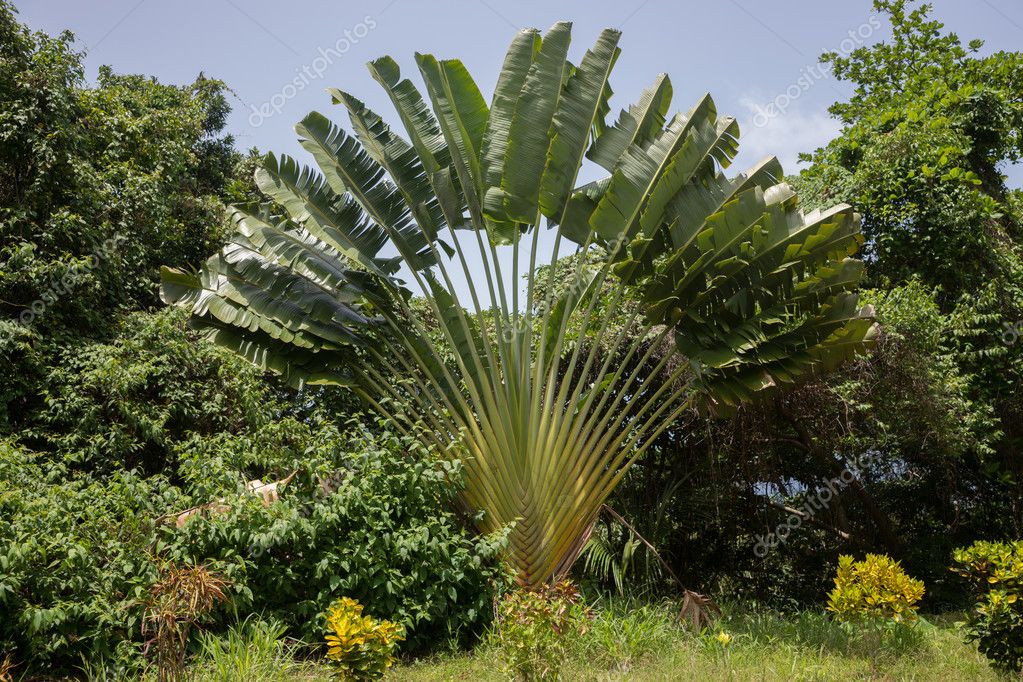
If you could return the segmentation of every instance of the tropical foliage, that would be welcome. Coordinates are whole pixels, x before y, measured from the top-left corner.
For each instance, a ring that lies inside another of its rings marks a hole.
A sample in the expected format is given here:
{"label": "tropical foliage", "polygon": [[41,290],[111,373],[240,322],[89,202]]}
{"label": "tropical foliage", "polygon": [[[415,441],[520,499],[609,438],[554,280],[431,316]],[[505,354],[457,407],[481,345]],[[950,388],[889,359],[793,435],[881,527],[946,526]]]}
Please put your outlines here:
{"label": "tropical foliage", "polygon": [[577,587],[567,580],[532,590],[516,590],[505,596],[497,607],[498,614],[493,640],[500,651],[507,670],[517,680],[551,681],[560,679],[565,657],[572,639],[585,631],[590,614],[581,601],[581,595]]}
{"label": "tropical foliage", "polygon": [[851,620],[914,621],[917,617],[917,604],[924,595],[924,583],[908,576],[898,562],[884,555],[868,554],[862,561],[856,561],[852,556],[844,555],[840,558],[833,589],[828,598],[828,609],[842,619]]}
{"label": "tropical foliage", "polygon": [[966,580],[978,601],[968,617],[965,627],[968,639],[976,642],[980,650],[998,669],[1018,673],[1023,667],[1023,603],[1020,599],[1023,576],[1023,542],[1000,543],[980,541],[969,547],[956,550],[952,570]]}
{"label": "tropical foliage", "polygon": [[378,680],[395,661],[394,651],[400,641],[404,639],[401,627],[394,622],[376,619],[363,613],[363,605],[347,596],[332,604],[326,613],[327,643],[328,647],[327,658],[338,665],[340,679],[361,680]]}
{"label": "tropical foliage", "polygon": [[[874,5],[892,35],[847,54],[833,69],[853,93],[833,108],[843,124],[841,134],[812,156],[810,167],[791,181],[808,207],[820,207],[844,200],[862,211],[867,250],[864,301],[873,305],[881,330],[872,352],[826,377],[810,381],[774,399],[747,405],[724,419],[709,421],[692,412],[658,439],[625,478],[608,503],[656,547],[685,585],[701,585],[787,608],[818,601],[829,589],[839,554],[887,553],[927,583],[927,609],[961,609],[971,605],[960,583],[947,569],[952,550],[981,538],[1018,538],[1023,531],[1017,463],[1021,369],[1019,270],[1010,265],[1021,247],[1018,232],[1002,233],[983,216],[1020,225],[1019,192],[1002,174],[1013,161],[1019,128],[1006,129],[1018,107],[1012,83],[1021,79],[1020,54],[971,49],[918,2],[881,2]],[[642,545],[627,553],[633,535],[607,518],[593,535],[608,539],[615,560],[631,556],[632,583],[661,593],[676,589]],[[756,544],[808,504],[816,511],[779,549],[756,557]],[[945,153],[962,168],[959,179],[921,178]],[[967,85],[984,97],[950,98],[925,96],[930,89],[957,90]],[[926,131],[954,129],[953,145],[924,144]],[[852,483],[833,490],[828,486],[854,463],[866,462]],[[916,131],[919,145],[894,144],[899,130]],[[995,196],[994,214],[978,214],[973,207]],[[968,170],[991,181],[979,186],[961,179]],[[612,576],[600,585],[614,588]]]}
{"label": "tropical foliage", "polygon": [[[314,642],[321,638],[321,615],[340,591],[374,605],[374,613],[401,623],[409,635],[408,650],[427,650],[440,642],[472,641],[491,619],[493,597],[508,581],[498,561],[502,538],[472,538],[449,509],[459,473],[456,463],[436,461],[421,451],[414,461],[397,436],[365,434],[343,436],[331,427],[310,428],[286,421],[273,429],[190,448],[178,469],[151,478],[129,471],[106,476],[76,473],[69,467],[0,441],[0,541],[0,606],[8,617],[0,620],[0,649],[33,668],[69,672],[86,661],[132,677],[141,665],[141,632],[146,605],[166,560],[184,565],[199,559],[229,581],[230,606],[207,616],[204,624],[215,627],[230,621],[230,613],[262,613],[287,626],[293,634]],[[297,471],[277,502],[268,506],[244,489],[238,472],[272,481]],[[177,528],[176,513],[219,498],[227,508],[222,513],[193,517]]]}
{"label": "tropical foliage", "polygon": [[[860,310],[854,292],[864,265],[851,257],[861,242],[856,214],[847,205],[804,215],[774,159],[732,179],[723,174],[737,150],[738,123],[719,114],[707,95],[686,113],[668,117],[672,87],[664,75],[612,125],[605,123],[610,73],[618,54],[618,31],[605,30],[576,67],[567,61],[571,25],[558,22],[542,37],[534,30],[520,32],[510,47],[489,108],[461,62],[416,56],[427,90],[425,98],[387,57],[369,66],[399,112],[408,141],[352,95],[335,89],[332,97],[350,113],[353,135],[313,112],[296,127],[303,147],[316,159],[318,170],[303,168],[290,158],[269,156],[255,178],[261,190],[287,212],[277,216],[270,204],[232,207],[235,237],[196,274],[168,268],[163,271],[162,297],[193,312],[192,325],[212,340],[296,384],[335,384],[350,387],[384,415],[442,449],[466,455],[465,505],[484,512],[480,528],[491,533],[512,523],[508,556],[524,585],[535,586],[571,568],[601,505],[631,465],[684,410],[696,403],[721,411],[770,388],[791,383],[806,372],[831,368],[863,347],[875,333],[869,310]],[[543,219],[556,233],[551,269],[557,272],[562,247],[577,255],[567,289],[537,300],[535,274]],[[573,315],[614,348],[643,354],[631,374],[598,355],[598,343],[565,352],[565,331]],[[592,311],[611,282],[610,303],[635,302],[629,321],[614,335]],[[400,266],[416,282],[445,338],[436,344],[397,275]],[[610,175],[577,187],[585,158]],[[471,303],[463,310],[451,270],[463,268]],[[485,265],[484,285],[476,286],[466,263],[470,253]],[[497,248],[511,248],[511,272],[503,271]],[[669,343],[683,360],[672,364],[675,353],[652,353]],[[405,386],[386,377],[407,376]],[[383,256],[387,244],[399,255]]]}
{"label": "tropical foliage", "polygon": [[[175,85],[106,68],[90,73],[73,35],[32,32],[0,2],[0,390],[0,678],[155,679],[154,598],[170,570],[203,566],[227,582],[226,600],[195,620],[185,662],[195,680],[329,678],[322,615],[342,595],[403,628],[402,657],[472,645],[472,652],[397,664],[397,679],[505,678],[500,635],[481,640],[511,579],[501,555],[560,570],[586,541],[587,557],[573,566],[586,633],[557,639],[552,628],[518,631],[552,646],[565,677],[858,679],[869,675],[994,680],[982,648],[998,669],[1013,669],[1021,629],[1013,575],[1023,524],[1023,477],[1020,470],[1023,193],[1001,174],[1020,159],[1022,57],[957,38],[919,1],[879,0],[874,8],[891,22],[890,36],[825,60],[852,93],[832,108],[842,131],[791,178],[771,160],[728,180],[738,127],[703,98],[681,116],[670,117],[671,81],[662,76],[632,108],[608,116],[617,35],[606,31],[588,54],[567,44],[568,26],[518,35],[495,97],[484,101],[459,63],[422,56],[407,75],[386,57],[370,65],[395,111],[383,121],[347,93],[333,93],[352,122],[343,129],[311,114],[300,133],[319,169],[237,148],[227,133],[232,92],[206,74]],[[911,637],[872,636],[823,612],[839,555],[885,553],[928,586]],[[855,306],[870,304],[879,327],[869,351],[831,371],[807,333],[848,294],[811,255],[833,223],[834,248],[862,241],[865,286]],[[203,268],[217,289],[203,313],[159,304],[161,263],[188,275],[229,238],[228,248]],[[706,607],[703,636],[679,626],[680,585],[718,601],[724,614]],[[256,365],[199,338],[237,338]],[[799,526],[763,556],[758,549],[795,515]],[[968,609],[965,643],[944,611]],[[770,250],[781,223],[794,231],[784,249]],[[772,301],[794,312],[780,323],[770,319]],[[528,591],[513,598],[543,610]]]}

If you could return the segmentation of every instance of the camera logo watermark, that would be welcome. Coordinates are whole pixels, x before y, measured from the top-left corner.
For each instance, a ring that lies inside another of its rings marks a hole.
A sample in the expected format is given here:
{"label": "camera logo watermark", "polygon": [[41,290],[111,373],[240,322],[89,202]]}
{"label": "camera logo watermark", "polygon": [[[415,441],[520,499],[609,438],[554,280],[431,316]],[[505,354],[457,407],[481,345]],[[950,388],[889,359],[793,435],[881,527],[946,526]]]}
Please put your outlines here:
{"label": "camera logo watermark", "polygon": [[1018,321],[1014,323],[1003,322],[1004,331],[1002,332],[1001,339],[1005,345],[1011,346],[1015,344],[1023,333],[1023,321]]}
{"label": "camera logo watermark", "polygon": [[249,124],[254,128],[262,126],[265,121],[282,112],[286,104],[315,81],[322,78],[329,68],[369,34],[378,25],[373,16],[367,15],[363,20],[350,29],[346,29],[333,46],[326,48],[318,47],[318,55],[309,63],[296,70],[298,74],[260,106],[250,105],[251,112],[248,119]]}

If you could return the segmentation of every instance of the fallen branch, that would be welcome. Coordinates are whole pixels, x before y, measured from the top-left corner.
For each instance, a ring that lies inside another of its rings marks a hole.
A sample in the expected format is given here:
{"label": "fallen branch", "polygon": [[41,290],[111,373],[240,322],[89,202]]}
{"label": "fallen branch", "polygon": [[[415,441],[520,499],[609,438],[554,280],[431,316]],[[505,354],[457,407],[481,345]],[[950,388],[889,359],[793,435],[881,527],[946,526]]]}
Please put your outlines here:
{"label": "fallen branch", "polygon": [[669,565],[661,556],[655,547],[648,541],[616,511],[605,504],[601,507],[605,511],[632,533],[653,555],[683,591],[684,598],[682,607],[679,614],[680,619],[689,620],[695,631],[699,631],[712,623],[711,613],[721,617],[721,611],[711,598],[687,589]]}
{"label": "fallen branch", "polygon": [[[219,498],[218,500],[193,507],[180,512],[167,514],[156,518],[156,524],[165,523],[173,521],[178,528],[182,527],[189,519],[197,515],[210,514],[223,514],[231,509],[225,498]],[[297,469],[284,479],[275,482],[265,483],[258,479],[247,482],[245,486],[246,492],[260,497],[265,507],[279,500],[279,489],[291,482],[297,473]]]}
{"label": "fallen branch", "polygon": [[848,533],[828,524],[819,521],[813,516],[801,510],[773,502],[769,502],[770,506],[774,507],[787,513],[798,517],[804,521],[819,528],[833,532],[846,541],[859,542]]}

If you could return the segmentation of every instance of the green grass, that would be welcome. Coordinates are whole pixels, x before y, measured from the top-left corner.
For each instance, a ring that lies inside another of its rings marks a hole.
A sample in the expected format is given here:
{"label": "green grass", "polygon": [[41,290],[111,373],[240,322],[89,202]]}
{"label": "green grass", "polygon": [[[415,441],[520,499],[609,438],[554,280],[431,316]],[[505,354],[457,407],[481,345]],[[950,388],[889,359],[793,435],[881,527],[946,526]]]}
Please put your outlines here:
{"label": "green grass", "polygon": [[[750,681],[791,680],[938,680],[945,682],[1000,680],[975,648],[964,643],[952,616],[922,618],[910,636],[885,644],[873,668],[871,649],[821,613],[807,612],[785,616],[771,612],[743,613],[729,609],[713,630],[695,636],[677,623],[672,605],[631,605],[612,603],[598,608],[584,635],[572,640],[563,672],[565,680],[721,680]],[[247,682],[251,680],[316,682],[332,680],[331,669],[322,663],[302,661],[299,645],[288,639],[277,625],[248,619],[222,637],[203,636],[199,653],[191,661],[188,679],[197,682]],[[509,680],[498,650],[485,643],[470,653],[453,653],[396,665],[385,679],[404,682]],[[732,635],[731,643],[726,648],[715,637],[720,630]]]}
{"label": "green grass", "polygon": [[[694,636],[675,624],[667,608],[646,606],[622,612],[619,608],[598,613],[585,637],[574,643],[563,672],[566,680],[722,680],[751,681],[788,680],[940,680],[944,682],[999,680],[975,648],[964,643],[951,618],[921,619],[911,636],[887,644],[879,654],[875,670],[869,646],[850,638],[845,630],[820,613],[807,612],[786,617],[768,613],[724,616],[714,631]],[[387,679],[414,682],[461,680],[508,680],[498,651],[485,646],[470,654],[449,655],[397,667]],[[714,637],[720,629],[733,637],[726,648]]]}
{"label": "green grass", "polygon": [[289,680],[316,679],[322,676],[322,667],[316,664],[299,662],[298,657],[300,645],[285,640],[285,628],[277,623],[248,618],[221,637],[204,634],[201,639],[201,653],[191,671],[193,682],[233,682],[243,680],[257,680],[269,682],[285,682]]}

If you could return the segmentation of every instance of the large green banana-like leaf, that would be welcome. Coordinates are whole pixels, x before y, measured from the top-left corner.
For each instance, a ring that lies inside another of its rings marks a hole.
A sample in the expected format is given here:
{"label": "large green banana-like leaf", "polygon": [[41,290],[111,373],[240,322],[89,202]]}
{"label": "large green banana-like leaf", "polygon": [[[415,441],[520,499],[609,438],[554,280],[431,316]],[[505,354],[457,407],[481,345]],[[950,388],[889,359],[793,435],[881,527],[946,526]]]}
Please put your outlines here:
{"label": "large green banana-like leaf", "polygon": [[[524,30],[513,39],[489,105],[461,61],[421,55],[415,61],[426,88],[419,90],[388,56],[370,63],[370,72],[395,107],[399,131],[350,93],[332,89],[332,100],[346,109],[353,133],[312,112],[296,128],[317,169],[304,168],[288,157],[268,156],[255,178],[269,203],[229,209],[237,234],[195,274],[164,268],[162,298],[192,311],[192,325],[206,337],[296,384],[327,383],[353,390],[396,425],[466,463],[463,503],[481,513],[481,531],[511,528],[507,553],[523,584],[531,587],[567,571],[581,550],[587,527],[629,466],[688,408],[726,410],[811,374],[830,370],[869,344],[876,333],[870,310],[859,307],[855,290],[864,266],[854,256],[862,241],[858,216],[846,205],[805,215],[774,158],[732,177],[725,174],[738,150],[739,127],[704,94],[688,112],[668,116],[673,92],[668,76],[660,75],[636,103],[609,122],[610,75],[619,56],[619,32],[606,29],[575,66],[569,59],[571,25],[561,21],[544,34]],[[588,162],[606,170],[605,178],[582,185],[578,180]],[[554,249],[543,255],[539,232],[553,227]]]}

